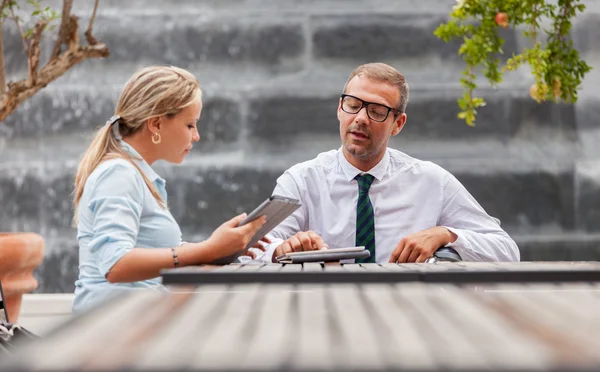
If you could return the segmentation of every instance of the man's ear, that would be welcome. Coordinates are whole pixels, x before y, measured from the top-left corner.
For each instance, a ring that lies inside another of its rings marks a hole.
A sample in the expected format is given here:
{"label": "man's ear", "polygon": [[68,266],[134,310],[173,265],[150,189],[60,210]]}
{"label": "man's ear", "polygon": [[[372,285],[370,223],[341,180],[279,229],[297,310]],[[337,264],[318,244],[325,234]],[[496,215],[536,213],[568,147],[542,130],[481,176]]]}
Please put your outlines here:
{"label": "man's ear", "polygon": [[152,134],[157,133],[160,131],[160,117],[156,117],[148,119],[146,123],[148,131]]}
{"label": "man's ear", "polygon": [[340,98],[338,105],[337,112],[337,117],[339,121],[341,121],[340,116],[340,115],[342,111],[341,107],[342,103],[342,99]]}
{"label": "man's ear", "polygon": [[393,130],[391,134],[393,136],[397,135],[403,128],[406,122],[407,118],[407,117],[406,113],[401,113],[403,114],[398,115],[396,119],[395,118],[394,126]]}

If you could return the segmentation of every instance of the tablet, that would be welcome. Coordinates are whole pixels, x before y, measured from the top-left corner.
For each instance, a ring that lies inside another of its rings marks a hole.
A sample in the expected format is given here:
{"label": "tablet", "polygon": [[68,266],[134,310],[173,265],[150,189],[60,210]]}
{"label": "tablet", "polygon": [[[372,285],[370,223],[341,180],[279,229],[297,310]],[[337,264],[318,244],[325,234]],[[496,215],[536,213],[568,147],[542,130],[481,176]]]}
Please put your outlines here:
{"label": "tablet", "polygon": [[289,264],[293,264],[309,262],[329,262],[350,259],[365,259],[370,257],[370,253],[363,245],[358,247],[335,248],[320,250],[292,252],[279,256],[275,259],[280,263]]}
{"label": "tablet", "polygon": [[233,255],[216,260],[213,264],[228,264],[232,262],[254,245],[264,236],[279,224],[301,206],[299,200],[276,195],[272,195],[252,211],[238,226],[241,226],[250,222],[261,216],[266,215],[267,219],[266,223],[257,231],[248,244],[242,251],[238,252]]}

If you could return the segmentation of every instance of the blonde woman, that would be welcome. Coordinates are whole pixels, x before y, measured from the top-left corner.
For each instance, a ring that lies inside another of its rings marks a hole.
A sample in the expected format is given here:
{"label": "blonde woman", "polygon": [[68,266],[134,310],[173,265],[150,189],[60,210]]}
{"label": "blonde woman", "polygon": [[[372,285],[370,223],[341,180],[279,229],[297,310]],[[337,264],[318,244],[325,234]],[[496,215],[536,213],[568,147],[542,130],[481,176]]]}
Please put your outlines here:
{"label": "blonde woman", "polygon": [[76,283],[73,311],[78,312],[93,307],[122,290],[152,288],[164,290],[158,278],[160,269],[213,262],[242,250],[265,221],[263,217],[241,227],[236,227],[245,217],[245,213],[226,222],[214,231],[208,240],[198,243],[182,243],[180,228],[168,209],[165,181],[150,167],[156,160],[180,164],[200,138],[197,125],[202,110],[201,91],[198,81],[192,74],[180,68],[163,66],[155,66],[140,69],[126,83],[118,101],[115,114],[97,134],[84,154],[76,174],[74,196],[75,220],[79,245],[79,277]]}

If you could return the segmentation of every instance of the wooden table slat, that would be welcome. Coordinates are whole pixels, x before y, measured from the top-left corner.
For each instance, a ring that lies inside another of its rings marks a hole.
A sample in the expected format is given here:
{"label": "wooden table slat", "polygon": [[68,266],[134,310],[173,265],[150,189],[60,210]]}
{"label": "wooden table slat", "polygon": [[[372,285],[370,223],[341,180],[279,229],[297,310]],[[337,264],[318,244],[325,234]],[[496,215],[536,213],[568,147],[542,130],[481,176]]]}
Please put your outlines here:
{"label": "wooden table slat", "polygon": [[248,349],[243,358],[242,366],[252,366],[256,370],[265,370],[283,367],[288,360],[291,352],[290,347],[292,343],[291,340],[295,338],[294,332],[290,332],[290,328],[294,329],[293,324],[299,320],[293,318],[297,315],[293,306],[292,301],[294,294],[292,285],[281,285],[276,288],[270,289],[262,287],[259,290],[264,297],[263,306],[259,309],[252,309],[258,312],[252,314],[255,322],[253,335],[248,342]]}
{"label": "wooden table slat", "polygon": [[324,270],[324,266],[321,263],[315,262],[311,263],[304,263],[302,266],[302,271],[305,272],[321,272]]}
{"label": "wooden table slat", "polygon": [[390,368],[414,369],[418,370],[425,369],[431,370],[437,367],[435,355],[428,345],[429,341],[424,339],[417,322],[412,319],[403,306],[399,306],[394,300],[393,286],[384,284],[363,285],[365,299],[375,320],[374,324],[378,337],[383,338],[381,346],[384,360]]}
{"label": "wooden table slat", "polygon": [[555,313],[554,309],[547,308],[531,300],[531,294],[523,291],[510,291],[510,289],[519,286],[511,285],[498,286],[505,290],[496,292],[492,295],[490,291],[480,298],[508,318],[525,332],[531,333],[532,337],[537,337],[541,342],[553,348],[555,363],[576,366],[588,365],[595,360],[594,353],[583,340],[578,338],[569,325],[565,323],[565,319]]}
{"label": "wooden table slat", "polygon": [[332,351],[337,369],[343,370],[348,368],[359,369],[367,368],[373,370],[380,369],[384,367],[382,350],[377,337],[374,331],[371,319],[358,295],[359,287],[355,285],[332,285],[328,287],[326,299],[330,302],[331,312],[335,315],[329,318],[330,323],[329,327],[333,327],[334,343]]}
{"label": "wooden table slat", "polygon": [[170,324],[162,332],[161,336],[152,338],[136,357],[132,364],[137,369],[154,369],[173,370],[184,369],[189,363],[198,350],[202,347],[215,324],[215,317],[224,311],[230,292],[227,286],[223,285],[204,286],[202,291],[196,293],[181,311],[175,314],[169,319],[164,320]]}
{"label": "wooden table slat", "polygon": [[282,265],[282,267],[280,271],[280,273],[297,273],[301,272],[303,268],[301,264],[284,264],[286,265]]}
{"label": "wooden table slat", "polygon": [[261,271],[261,269],[266,265],[264,264],[243,264],[236,272],[240,273],[241,272],[256,272]]}
{"label": "wooden table slat", "polygon": [[[126,296],[114,299],[103,309],[96,309],[76,319],[70,327],[66,327],[52,337],[45,339],[38,343],[32,344],[31,350],[22,356],[23,362],[31,368],[37,370],[77,370],[88,360],[97,353],[98,349],[108,345],[114,337],[118,337],[120,330],[132,322],[147,309],[154,307],[164,294],[157,291],[143,291],[134,296]],[[85,327],[85,332],[75,326],[77,322]],[[35,354],[35,358],[30,357]]]}
{"label": "wooden table slat", "polygon": [[241,367],[249,347],[250,340],[246,331],[254,322],[254,318],[262,309],[262,296],[258,296],[262,285],[251,284],[243,286],[233,286],[229,302],[223,312],[212,320],[216,323],[211,333],[207,335],[203,347],[198,349],[189,366],[194,369],[213,370],[217,368],[236,369]]}
{"label": "wooden table slat", "polygon": [[360,264],[360,266],[368,271],[379,272],[384,271],[388,270],[387,269],[378,264]]}
{"label": "wooden table slat", "polygon": [[153,306],[145,311],[143,316],[137,316],[134,321],[125,324],[118,331],[120,337],[115,337],[103,347],[98,349],[85,363],[86,367],[93,370],[111,370],[119,368],[119,366],[130,364],[139,348],[143,347],[144,341],[148,338],[155,338],[160,336],[167,326],[165,320],[177,313],[186,304],[193,293],[189,292],[185,293],[182,292],[169,294],[164,300],[156,301]]}
{"label": "wooden table slat", "polygon": [[490,368],[490,364],[483,356],[465,337],[462,330],[446,316],[444,310],[433,300],[440,289],[436,288],[429,288],[423,284],[416,283],[409,285],[395,285],[396,290],[395,294],[400,306],[406,307],[412,321],[416,322],[422,331],[430,341],[429,345],[441,364],[449,368],[468,369],[466,368],[477,369]]}
{"label": "wooden table slat", "polygon": [[333,341],[333,337],[330,326],[330,319],[332,315],[326,304],[327,286],[315,285],[306,284],[298,286],[298,302],[297,306],[296,319],[291,318],[289,322],[294,322],[291,329],[298,331],[294,336],[297,341],[292,348],[291,359],[291,365],[296,366],[300,369],[313,370],[323,369],[327,370],[333,368],[332,345]]}
{"label": "wooden table slat", "polygon": [[342,266],[343,270],[350,272],[356,272],[363,273],[367,271],[363,266],[355,264],[345,264],[343,265]]}
{"label": "wooden table slat", "polygon": [[[548,369],[552,364],[552,350],[546,345],[540,344],[538,340],[523,332],[510,321],[481,302],[470,292],[461,290],[454,286],[444,285],[436,296],[440,300],[439,304],[450,321],[463,329],[468,339],[472,341],[473,347],[478,348],[494,368],[506,368],[520,370],[529,370]],[[506,355],[512,355],[508,359]]]}

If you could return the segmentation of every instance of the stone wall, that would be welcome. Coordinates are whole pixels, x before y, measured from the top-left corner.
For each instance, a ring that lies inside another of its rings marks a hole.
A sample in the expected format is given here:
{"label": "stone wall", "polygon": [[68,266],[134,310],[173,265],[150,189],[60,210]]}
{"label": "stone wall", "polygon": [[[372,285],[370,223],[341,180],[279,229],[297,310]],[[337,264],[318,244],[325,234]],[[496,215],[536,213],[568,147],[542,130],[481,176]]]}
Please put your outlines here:
{"label": "stone wall", "polygon": [[[389,62],[405,74],[411,87],[407,126],[390,144],[413,156],[434,161],[455,174],[491,215],[497,216],[519,244],[523,260],[595,260],[600,258],[600,177],[598,120],[600,112],[598,83],[600,75],[595,69],[588,75],[577,105],[537,104],[527,96],[532,80],[524,69],[510,74],[500,89],[491,89],[482,81],[482,94],[489,100],[472,129],[456,118],[459,74],[463,66],[456,54],[456,45],[447,45],[433,36],[433,31],[445,18],[454,0],[294,0],[231,0],[133,1],[103,0],[95,23],[96,37],[109,45],[111,52],[109,59],[84,62],[33,97],[0,126],[0,231],[33,231],[43,234],[47,243],[46,259],[37,274],[40,279],[40,292],[72,292],[77,270],[77,244],[71,222],[72,215],[70,197],[74,169],[94,130],[111,116],[122,85],[137,68],[151,64],[172,64],[191,70],[203,84],[205,104],[200,123],[201,141],[181,167],[157,163],[156,170],[167,179],[170,207],[189,240],[206,238],[217,225],[238,213],[248,211],[271,193],[278,175],[295,162],[311,159],[320,152],[340,146],[335,110],[340,92],[350,71],[361,63],[375,61]],[[575,43],[590,64],[597,67],[600,49],[600,5],[588,0],[588,11],[577,20],[573,35]],[[8,69],[12,77],[25,76],[26,65],[15,29],[5,27]],[[502,30],[507,54],[519,50],[524,42],[514,30]],[[74,4],[84,26],[92,1]]]}

